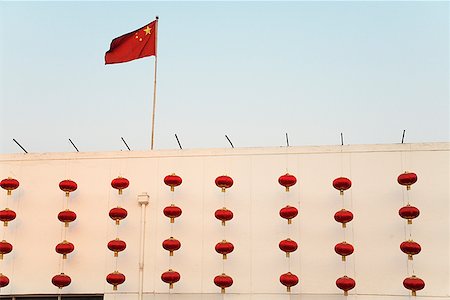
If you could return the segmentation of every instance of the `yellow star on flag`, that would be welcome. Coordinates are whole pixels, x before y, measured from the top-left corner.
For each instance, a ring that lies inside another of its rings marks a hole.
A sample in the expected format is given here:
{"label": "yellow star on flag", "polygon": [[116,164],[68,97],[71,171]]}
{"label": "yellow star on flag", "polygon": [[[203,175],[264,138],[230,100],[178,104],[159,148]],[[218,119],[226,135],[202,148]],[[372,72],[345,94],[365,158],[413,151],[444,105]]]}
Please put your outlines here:
{"label": "yellow star on flag", "polygon": [[145,35],[149,35],[151,33],[151,29],[148,25],[144,30],[145,31]]}

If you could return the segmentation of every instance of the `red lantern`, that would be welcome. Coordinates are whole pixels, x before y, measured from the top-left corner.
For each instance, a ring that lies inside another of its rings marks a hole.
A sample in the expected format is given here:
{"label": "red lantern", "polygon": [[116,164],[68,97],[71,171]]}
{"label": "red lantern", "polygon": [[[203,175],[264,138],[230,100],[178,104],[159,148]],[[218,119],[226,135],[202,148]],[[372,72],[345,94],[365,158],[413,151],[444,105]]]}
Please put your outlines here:
{"label": "red lantern", "polygon": [[297,243],[289,238],[288,239],[282,240],[279,244],[279,248],[286,253],[286,257],[290,257],[290,253],[296,251],[298,247]]}
{"label": "red lantern", "polygon": [[233,217],[233,213],[232,211],[227,209],[227,208],[224,207],[221,209],[216,210],[215,215],[216,218],[221,221],[223,226],[225,226],[225,222],[228,221],[230,221]]}
{"label": "red lantern", "polygon": [[169,256],[173,256],[173,252],[179,249],[180,249],[181,245],[180,241],[177,240],[172,237],[170,237],[170,238],[163,241],[162,245],[165,250],[169,251]]}
{"label": "red lantern", "polygon": [[64,180],[59,183],[59,188],[66,193],[66,197],[69,197],[70,192],[72,192],[76,190],[77,189],[77,185],[74,181],[70,180]]}
{"label": "red lantern", "polygon": [[60,289],[67,286],[71,283],[71,278],[63,273],[56,275],[52,278],[52,283]]}
{"label": "red lantern", "polygon": [[425,282],[421,279],[417,277],[414,275],[412,275],[412,276],[405,279],[404,278],[403,284],[405,288],[411,290],[412,294],[412,296],[416,296],[416,291],[421,290],[425,287]]}
{"label": "red lantern", "polygon": [[229,287],[233,284],[233,279],[229,276],[224,273],[220,274],[222,275],[215,276],[214,280],[214,284],[219,287],[221,288],[221,292],[222,294],[225,293],[225,289]]}
{"label": "red lantern", "polygon": [[114,252],[114,257],[118,257],[118,252],[120,252],[126,249],[126,243],[118,238],[114,239],[116,240],[111,240],[107,245],[108,249]]}
{"label": "red lantern", "polygon": [[182,181],[182,178],[178,176],[174,173],[172,173],[172,174],[165,177],[164,179],[164,183],[169,186],[170,186],[170,190],[173,192],[175,187],[181,185]]}
{"label": "red lantern", "polygon": [[411,260],[413,259],[413,255],[415,255],[421,252],[421,246],[417,243],[411,240],[407,240],[409,241],[402,242],[400,246],[401,251],[408,255],[408,259]]}
{"label": "red lantern", "polygon": [[408,224],[412,224],[412,220],[420,215],[420,213],[419,209],[409,204],[406,206],[402,207],[399,211],[399,215],[403,218],[408,220],[407,222]]}
{"label": "red lantern", "polygon": [[114,208],[112,208],[109,213],[110,218],[114,220],[117,226],[118,225],[119,225],[121,220],[122,220],[127,217],[127,212],[124,208],[118,207]]}
{"label": "red lantern", "polygon": [[63,254],[63,259],[66,259],[68,254],[74,251],[74,245],[71,243],[65,240],[61,243],[60,243],[55,247],[55,251],[60,254]]}
{"label": "red lantern", "polygon": [[399,175],[397,179],[397,180],[399,184],[407,187],[407,190],[410,190],[412,183],[413,185],[416,181],[417,183],[417,176],[415,173],[409,172],[404,172],[404,173]]}
{"label": "red lantern", "polygon": [[59,222],[60,221],[65,223],[65,227],[68,227],[70,222],[72,222],[77,219],[75,218],[77,217],[75,213],[76,212],[71,211],[67,209],[63,211],[61,211],[58,215]]}
{"label": "red lantern", "polygon": [[220,176],[216,178],[215,183],[220,189],[221,187],[222,192],[225,192],[227,188],[230,188],[233,184],[233,180],[231,177],[224,175],[225,176]]}
{"label": "red lantern", "polygon": [[109,284],[113,285],[113,289],[114,291],[117,290],[117,286],[125,282],[126,277],[125,276],[125,275],[117,271],[114,271],[114,272],[107,275],[106,280]]}
{"label": "red lantern", "polygon": [[354,252],[354,248],[351,244],[347,243],[344,240],[344,242],[336,244],[335,247],[335,252],[340,255],[342,256],[342,261],[346,261],[346,256],[350,255]]}
{"label": "red lantern", "polygon": [[0,288],[6,287],[9,283],[9,278],[1,273],[0,274]]}
{"label": "red lantern", "polygon": [[338,190],[340,191],[340,195],[343,195],[345,190],[347,190],[351,187],[352,183],[350,180],[350,179],[344,177],[340,177],[333,180],[333,187]]}
{"label": "red lantern", "polygon": [[0,259],[3,259],[3,255],[6,254],[10,253],[13,249],[13,246],[9,243],[4,240],[3,239],[0,243]]}
{"label": "red lantern", "polygon": [[298,209],[294,207],[287,205],[287,206],[281,209],[279,213],[281,217],[288,220],[288,224],[291,224],[292,222],[291,218],[292,219],[298,215]]}
{"label": "red lantern", "polygon": [[227,240],[222,240],[222,242],[217,243],[215,247],[216,252],[223,255],[223,259],[227,259],[227,254],[231,253],[234,249],[234,245],[232,243],[225,241]]}
{"label": "red lantern", "polygon": [[12,191],[13,190],[17,189],[19,187],[19,183],[18,180],[8,177],[7,179],[3,179],[0,183],[0,185],[3,189],[7,190],[7,195],[11,195]]}
{"label": "red lantern", "polygon": [[7,227],[9,222],[15,219],[16,218],[16,214],[14,211],[7,208],[4,210],[0,211],[0,221],[2,221],[4,222],[4,226]]}
{"label": "red lantern", "polygon": [[289,193],[289,188],[294,185],[296,184],[297,180],[295,176],[288,174],[290,173],[285,173],[287,174],[280,176],[278,180],[279,184],[285,187],[287,193],[288,191]]}
{"label": "red lantern", "polygon": [[179,281],[181,277],[179,273],[170,269],[168,271],[164,272],[161,276],[161,280],[164,282],[169,284],[169,289],[171,289],[173,288],[173,284]]}
{"label": "red lantern", "polygon": [[337,222],[342,223],[342,227],[345,228],[346,228],[346,223],[350,222],[353,218],[353,214],[350,211],[343,209],[335,213],[334,218]]}
{"label": "red lantern", "polygon": [[111,185],[113,188],[118,190],[118,194],[120,195],[122,194],[122,190],[128,187],[129,186],[129,182],[128,179],[124,178],[119,176],[119,177],[116,178],[112,180]]}
{"label": "red lantern", "polygon": [[280,277],[280,282],[287,288],[287,292],[291,292],[291,287],[297,285],[299,281],[299,278],[294,274],[290,272],[283,274]]}
{"label": "red lantern", "polygon": [[340,289],[344,291],[344,295],[347,296],[348,296],[348,291],[354,288],[356,284],[354,280],[352,278],[345,276],[341,277],[336,280],[336,286]]}
{"label": "red lantern", "polygon": [[164,208],[163,212],[165,216],[170,218],[170,223],[174,223],[174,219],[178,217],[182,214],[182,209],[172,204],[171,206],[168,206]]}

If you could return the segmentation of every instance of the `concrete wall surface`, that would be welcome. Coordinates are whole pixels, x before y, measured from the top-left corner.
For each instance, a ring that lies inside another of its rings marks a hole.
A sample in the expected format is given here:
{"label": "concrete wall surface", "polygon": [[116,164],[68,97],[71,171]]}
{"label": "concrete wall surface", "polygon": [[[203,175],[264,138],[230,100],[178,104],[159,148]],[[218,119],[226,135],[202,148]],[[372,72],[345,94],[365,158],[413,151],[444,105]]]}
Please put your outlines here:
{"label": "concrete wall surface", "polygon": [[[106,299],[136,299],[139,288],[139,263],[141,212],[137,199],[144,192],[150,196],[146,210],[143,293],[146,300],[180,299],[276,299],[330,300],[345,299],[335,283],[337,278],[347,275],[355,279],[356,287],[350,291],[347,299],[376,300],[410,299],[410,292],[402,286],[403,279],[414,273],[425,281],[426,287],[417,293],[416,299],[450,299],[450,143],[329,146],[307,147],[183,150],[163,150],[143,152],[59,153],[0,155],[0,179],[11,177],[19,180],[21,186],[8,197],[4,190],[0,190],[0,209],[9,208],[17,212],[17,218],[6,227],[0,225],[0,235],[15,248],[0,261],[0,272],[9,277],[11,283],[0,291],[0,295],[41,294],[104,293]],[[422,246],[422,251],[410,262],[398,246],[411,237]],[[398,210],[409,202],[422,212],[409,226],[398,214]],[[356,251],[344,263],[334,251],[335,244],[344,240],[352,244]],[[418,179],[409,192],[397,183],[397,176],[405,171],[416,172]],[[355,219],[344,229],[333,218],[334,213],[343,207],[352,211]],[[115,293],[104,277],[116,269],[126,275],[126,280]],[[235,283],[222,295],[212,279],[223,272],[231,276]],[[54,248],[64,237],[75,245],[75,251],[64,261]],[[288,259],[278,247],[278,242],[288,237],[296,241],[300,247]],[[297,275],[301,281],[288,294],[278,277],[289,271]],[[117,227],[108,215],[109,210],[119,204],[129,212],[127,218]],[[333,179],[344,175],[352,180],[352,186],[342,197],[332,186]],[[235,248],[225,261],[213,248],[222,238],[232,242]],[[159,277],[171,267],[182,275],[171,291]],[[106,244],[117,236],[125,241],[128,247],[115,259]],[[160,244],[171,235],[181,241],[181,247],[171,258]],[[57,218],[58,213],[67,207],[77,213],[77,219],[67,229]],[[279,210],[286,205],[297,206],[299,213],[290,226],[279,215]],[[63,271],[72,278],[72,284],[60,290],[51,283],[51,277]],[[233,211],[235,217],[224,226],[214,217],[215,210],[224,206]],[[287,172],[294,174],[299,182],[287,193],[277,179]],[[162,211],[173,202],[184,211],[172,225]],[[214,182],[215,178],[225,174],[233,178],[235,184],[223,194]],[[111,180],[119,176],[125,177],[131,182],[121,197],[111,186]],[[68,201],[58,185],[63,179],[73,179],[79,188],[71,194]],[[164,177],[172,173],[182,176],[183,183],[172,192],[163,182]]]}

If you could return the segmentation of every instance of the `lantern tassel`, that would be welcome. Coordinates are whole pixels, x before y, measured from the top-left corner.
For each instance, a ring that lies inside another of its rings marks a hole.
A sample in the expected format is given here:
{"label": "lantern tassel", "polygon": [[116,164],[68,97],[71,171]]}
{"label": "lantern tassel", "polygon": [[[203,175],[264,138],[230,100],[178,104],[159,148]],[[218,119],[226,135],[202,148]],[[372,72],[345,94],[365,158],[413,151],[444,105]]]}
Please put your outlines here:
{"label": "lantern tassel", "polygon": [[117,285],[113,285],[113,290],[116,291],[117,291]]}
{"label": "lantern tassel", "polygon": [[173,283],[169,283],[169,289],[173,289]]}
{"label": "lantern tassel", "polygon": [[412,291],[412,296],[416,296],[416,291]]}
{"label": "lantern tassel", "polygon": [[225,222],[226,221],[222,220],[222,226],[225,226]]}
{"label": "lantern tassel", "polygon": [[63,254],[63,259],[67,259],[67,254]]}
{"label": "lantern tassel", "polygon": [[346,228],[346,223],[342,223],[342,228]]}
{"label": "lantern tassel", "polygon": [[70,192],[66,191],[65,194],[66,197],[69,197],[70,196]]}
{"label": "lantern tassel", "polygon": [[225,288],[221,288],[221,293],[224,294],[225,294]]}
{"label": "lantern tassel", "polygon": [[407,224],[412,224],[412,219],[408,219],[407,222]]}
{"label": "lantern tassel", "polygon": [[408,260],[413,260],[413,256],[410,254],[408,254]]}
{"label": "lantern tassel", "polygon": [[8,221],[4,221],[4,227],[8,227]]}
{"label": "lantern tassel", "polygon": [[118,219],[116,219],[115,222],[116,225],[119,225],[120,224],[120,220]]}
{"label": "lantern tassel", "polygon": [[170,186],[170,191],[173,192],[174,192],[174,186]]}
{"label": "lantern tassel", "polygon": [[226,260],[227,258],[227,254],[223,254],[223,259]]}
{"label": "lantern tassel", "polygon": [[169,256],[173,256],[173,251],[170,251],[169,254]]}
{"label": "lantern tassel", "polygon": [[290,253],[288,252],[286,252],[286,257],[289,258],[290,257]]}
{"label": "lantern tassel", "polygon": [[65,227],[69,227],[69,223],[68,222],[64,222],[65,226]]}
{"label": "lantern tassel", "polygon": [[412,189],[411,188],[410,184],[409,186],[408,184],[406,188],[408,189],[406,190],[408,190]]}
{"label": "lantern tassel", "polygon": [[118,252],[116,251],[114,251],[114,257],[118,257]]}
{"label": "lantern tassel", "polygon": [[225,186],[224,188],[223,186],[221,189],[222,192],[225,192],[226,190]]}
{"label": "lantern tassel", "polygon": [[340,190],[340,195],[343,196],[344,195],[344,191],[342,190]]}
{"label": "lantern tassel", "polygon": [[291,287],[289,286],[287,286],[287,292],[291,292]]}
{"label": "lantern tassel", "polygon": [[346,257],[344,256],[342,256],[342,261],[345,262],[346,261]]}
{"label": "lantern tassel", "polygon": [[174,218],[171,217],[170,219],[170,223],[174,223]]}
{"label": "lantern tassel", "polygon": [[289,187],[287,187],[285,188],[286,192],[289,192]]}
{"label": "lantern tassel", "polygon": [[3,258],[3,253],[0,253],[0,260],[4,259]]}
{"label": "lantern tassel", "polygon": [[119,195],[122,195],[122,189],[119,189],[118,192]]}
{"label": "lantern tassel", "polygon": [[348,296],[348,291],[344,291],[344,296]]}
{"label": "lantern tassel", "polygon": [[7,190],[7,194],[9,197],[12,193],[11,190]]}
{"label": "lantern tassel", "polygon": [[288,224],[292,224],[292,219],[288,219]]}

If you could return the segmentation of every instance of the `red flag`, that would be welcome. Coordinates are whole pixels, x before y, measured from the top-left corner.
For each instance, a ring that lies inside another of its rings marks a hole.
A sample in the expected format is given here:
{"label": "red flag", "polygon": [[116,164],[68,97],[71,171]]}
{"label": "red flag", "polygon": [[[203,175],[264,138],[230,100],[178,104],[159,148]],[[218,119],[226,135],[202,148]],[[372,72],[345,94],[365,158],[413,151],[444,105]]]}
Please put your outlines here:
{"label": "red flag", "polygon": [[112,40],[109,51],[106,52],[105,57],[105,64],[110,64],[126,62],[140,58],[150,56],[156,56],[156,45],[157,25],[158,19],[152,22],[135,31],[123,35]]}

